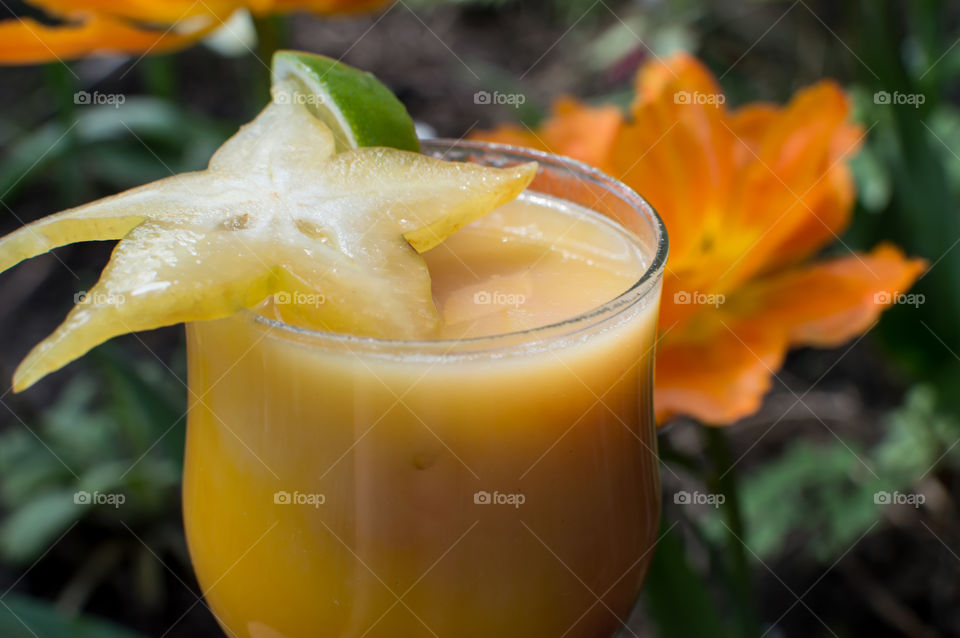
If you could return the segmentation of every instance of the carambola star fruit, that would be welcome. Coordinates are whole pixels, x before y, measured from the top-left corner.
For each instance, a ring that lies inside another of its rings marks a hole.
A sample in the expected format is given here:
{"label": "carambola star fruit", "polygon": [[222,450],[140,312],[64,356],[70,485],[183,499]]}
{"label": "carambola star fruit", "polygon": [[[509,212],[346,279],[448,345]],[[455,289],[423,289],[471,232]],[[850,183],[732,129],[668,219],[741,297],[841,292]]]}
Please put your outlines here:
{"label": "carambola star fruit", "polygon": [[[416,144],[413,125],[402,106],[386,92],[371,90],[371,76],[319,56],[285,52],[278,54],[272,103],[216,151],[206,170],[173,176],[35,221],[0,239],[0,272],[56,247],[82,241],[119,240],[100,278],[55,331],[32,350],[14,373],[14,391],[22,390],[116,335],[179,323],[220,318],[266,302],[281,319],[331,331],[390,338],[428,338],[439,322],[431,293],[429,273],[419,253],[434,246],[457,229],[515,198],[534,179],[536,163],[498,169],[436,159],[409,150],[369,145],[392,142],[407,147]],[[357,92],[373,103],[385,92],[375,111],[391,123],[388,128],[365,127],[357,112],[347,116],[336,106]]]}

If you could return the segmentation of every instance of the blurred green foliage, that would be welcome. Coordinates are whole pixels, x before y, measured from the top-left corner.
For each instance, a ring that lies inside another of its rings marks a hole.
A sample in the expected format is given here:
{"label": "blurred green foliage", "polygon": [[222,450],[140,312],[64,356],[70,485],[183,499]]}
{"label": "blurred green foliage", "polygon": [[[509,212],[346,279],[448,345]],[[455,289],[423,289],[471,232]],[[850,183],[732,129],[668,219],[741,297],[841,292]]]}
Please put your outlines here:
{"label": "blurred green foliage", "polygon": [[858,538],[883,519],[885,509],[891,507],[886,497],[896,492],[908,495],[926,492],[923,481],[933,478],[941,467],[960,468],[960,446],[956,446],[956,418],[937,413],[933,390],[921,386],[910,393],[903,407],[891,413],[882,425],[882,438],[874,446],[866,447],[855,441],[833,441],[822,446],[802,440],[790,444],[780,456],[744,478],[741,492],[748,533],[746,543],[761,559],[770,558],[784,551],[805,552],[815,559],[828,563],[851,547]]}
{"label": "blurred green foliage", "polygon": [[87,618],[77,618],[68,616],[50,608],[49,604],[39,600],[13,594],[4,596],[0,601],[0,636],[7,638],[142,638],[141,635],[104,621]]}
{"label": "blurred green foliage", "polygon": [[[168,100],[134,96],[126,99],[121,109],[107,104],[85,107],[68,120],[53,119],[9,137],[0,166],[0,191],[8,201],[36,181],[58,174],[83,172],[65,179],[68,185],[80,180],[95,183],[109,190],[120,190],[178,173],[203,168],[214,151],[230,133],[233,127],[192,112]],[[80,193],[69,193],[67,206],[79,203]]]}
{"label": "blurred green foliage", "polygon": [[[857,167],[862,198],[852,235],[869,243],[885,238],[894,241],[910,254],[926,257],[932,266],[910,291],[924,296],[925,302],[918,307],[901,306],[889,312],[880,326],[887,348],[914,378],[934,387],[939,401],[954,411],[960,410],[960,395],[954,391],[960,380],[960,211],[956,205],[960,192],[960,112],[949,94],[960,73],[960,54],[943,18],[947,4],[936,0],[919,0],[898,5],[902,12],[889,10],[887,3],[860,0],[856,36],[861,63],[852,66],[858,77],[857,104],[861,120],[871,129]],[[923,97],[918,105],[886,103],[878,96],[896,93]]]}
{"label": "blurred green foliage", "polygon": [[[684,537],[684,531],[695,533],[688,525],[679,522],[669,523],[662,521],[661,534],[643,592],[645,607],[657,629],[657,635],[667,637],[702,638],[748,636],[729,615],[722,613],[718,598],[729,592],[717,592],[712,590],[700,572],[691,566]],[[735,604],[733,600],[726,599],[727,609]],[[714,556],[716,565],[722,562]]]}
{"label": "blurred green foliage", "polygon": [[[960,469],[960,448],[957,444],[957,416],[938,411],[935,390],[921,385],[909,393],[902,407],[890,413],[881,425],[879,441],[869,446],[854,440],[835,439],[819,445],[802,439],[788,444],[784,451],[741,477],[738,495],[743,517],[743,535],[736,534],[754,563],[773,561],[786,555],[830,567],[861,539],[889,517],[914,517],[918,510],[913,508],[951,509],[948,490],[936,482],[939,472]],[[759,633],[729,611],[739,608],[734,587],[738,575],[730,570],[730,552],[723,548],[730,536],[729,515],[730,501],[716,508],[701,508],[693,515],[673,509],[663,525],[663,533],[644,592],[647,608],[662,637],[707,638],[718,635],[750,637]]]}
{"label": "blurred green foliage", "polygon": [[[0,555],[6,563],[28,565],[56,546],[61,537],[76,526],[93,528],[100,541],[81,556],[73,574],[65,574],[61,602],[65,608],[78,609],[111,569],[128,558],[140,566],[136,592],[144,606],[152,605],[163,592],[163,570],[158,568],[159,555],[171,554],[184,565],[187,561],[179,528],[179,487],[182,468],[185,400],[182,386],[160,364],[132,362],[108,343],[91,354],[101,374],[73,376],[56,401],[32,422],[6,431],[0,437],[0,498],[6,514],[0,523]],[[96,494],[104,496],[98,504]]]}

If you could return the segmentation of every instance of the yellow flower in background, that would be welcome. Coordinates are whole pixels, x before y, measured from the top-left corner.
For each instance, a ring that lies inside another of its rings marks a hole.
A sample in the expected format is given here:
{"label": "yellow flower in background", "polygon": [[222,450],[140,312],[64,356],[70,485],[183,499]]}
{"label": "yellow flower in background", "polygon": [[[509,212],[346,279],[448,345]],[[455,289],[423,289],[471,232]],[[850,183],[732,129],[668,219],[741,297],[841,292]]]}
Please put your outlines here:
{"label": "yellow flower in background", "polygon": [[870,328],[883,310],[909,288],[926,266],[922,260],[905,258],[900,249],[884,243],[865,255],[851,252],[841,243],[840,257],[813,259],[822,248],[837,241],[850,220],[856,189],[847,163],[861,144],[865,132],[850,121],[850,104],[840,86],[825,81],[799,91],[785,107],[760,102],[732,110],[712,75],[695,57],[680,54],[646,65],[637,75],[636,96],[628,117],[614,107],[589,107],[567,98],[559,102],[545,124],[536,131],[510,125],[473,137],[536,148],[573,157],[594,165],[633,187],[657,209],[668,229],[670,252],[664,282],[656,372],[656,407],[659,420],[685,414],[710,424],[727,424],[756,411],[791,346],[837,346]]}
{"label": "yellow flower in background", "polygon": [[78,58],[101,52],[125,54],[163,53],[189,46],[224,24],[236,10],[246,9],[256,16],[300,10],[326,14],[350,13],[371,10],[385,4],[384,0],[43,0],[29,0],[31,4],[43,10],[60,23],[46,24],[31,18],[13,18],[0,22],[0,64],[31,64]]}

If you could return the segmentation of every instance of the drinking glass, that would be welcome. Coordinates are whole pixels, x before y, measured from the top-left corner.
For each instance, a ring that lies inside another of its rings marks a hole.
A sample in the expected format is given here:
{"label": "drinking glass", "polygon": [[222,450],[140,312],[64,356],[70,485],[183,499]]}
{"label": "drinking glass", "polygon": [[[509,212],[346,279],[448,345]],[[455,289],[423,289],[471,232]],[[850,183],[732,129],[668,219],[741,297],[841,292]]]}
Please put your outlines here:
{"label": "drinking glass", "polygon": [[521,332],[460,340],[398,341],[316,332],[292,326],[249,312],[187,326],[190,399],[183,493],[184,518],[192,562],[209,607],[228,635],[244,638],[609,638],[619,630],[636,600],[652,556],[660,514],[660,491],[652,401],[652,374],[657,312],[667,243],[664,227],[652,208],[627,186],[579,162],[530,150],[477,142],[426,140],[422,152],[447,159],[502,167],[535,159],[541,167],[530,189],[584,206],[609,217],[629,233],[646,258],[646,271],[628,290],[603,305],[559,323]]}

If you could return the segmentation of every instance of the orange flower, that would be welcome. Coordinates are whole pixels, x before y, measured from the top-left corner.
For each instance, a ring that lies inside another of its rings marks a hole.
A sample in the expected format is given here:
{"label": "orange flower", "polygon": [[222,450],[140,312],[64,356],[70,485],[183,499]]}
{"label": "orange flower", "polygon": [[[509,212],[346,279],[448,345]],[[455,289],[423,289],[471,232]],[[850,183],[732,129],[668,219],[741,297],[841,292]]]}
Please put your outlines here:
{"label": "orange flower", "polygon": [[731,110],[711,73],[692,56],[680,54],[641,68],[629,121],[610,107],[591,108],[566,99],[559,103],[550,119],[537,132],[509,125],[475,137],[533,147],[587,161],[624,181],[648,199],[666,222],[671,252],[665,273],[656,374],[656,407],[660,422],[676,415],[688,415],[710,424],[725,424],[755,412],[790,347],[836,346],[869,329],[889,302],[908,289],[925,267],[923,260],[907,259],[897,247],[883,244],[867,254],[855,254],[840,242],[841,256],[813,261],[813,255],[835,241],[849,222],[856,193],[847,161],[857,152],[865,132],[849,121],[850,105],[842,89],[828,81],[801,90],[785,107],[759,103]]}
{"label": "orange flower", "polygon": [[384,4],[386,0],[208,0],[199,2],[190,0],[28,0],[62,22],[53,26],[28,18],[11,19],[0,22],[0,64],[30,64],[83,57],[98,52],[107,52],[129,54],[166,52],[188,46],[222,25],[236,10],[246,9],[259,16],[275,13],[303,10],[326,14],[356,12],[372,9]]}

